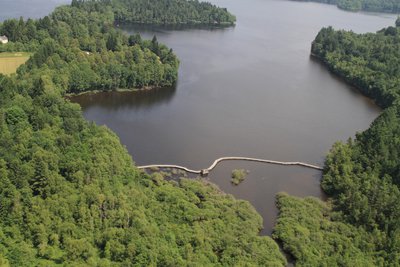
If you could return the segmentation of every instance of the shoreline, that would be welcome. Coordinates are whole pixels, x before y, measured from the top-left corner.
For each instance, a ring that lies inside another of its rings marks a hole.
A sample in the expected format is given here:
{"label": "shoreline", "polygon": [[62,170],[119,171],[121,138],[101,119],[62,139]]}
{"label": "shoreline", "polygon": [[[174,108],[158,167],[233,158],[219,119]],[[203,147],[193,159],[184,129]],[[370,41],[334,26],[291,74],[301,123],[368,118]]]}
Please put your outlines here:
{"label": "shoreline", "polygon": [[377,103],[377,101],[371,97],[371,96],[364,92],[362,87],[357,85],[352,82],[341,73],[332,68],[325,60],[316,54],[312,52],[310,52],[310,58],[321,64],[326,68],[327,68],[329,72],[341,81],[345,83],[347,85],[352,87],[359,93],[363,96],[365,97],[380,109],[381,109],[381,113],[384,109],[386,109],[385,105],[380,105],[382,104]]}
{"label": "shoreline", "polygon": [[108,92],[134,92],[145,91],[149,91],[157,89],[167,88],[169,86],[143,86],[145,87],[137,88],[130,88],[132,89],[124,88],[117,88],[109,90],[97,90],[99,89],[84,91],[85,92],[73,93],[67,93],[63,95],[64,97],[69,99],[70,98],[86,95],[89,95]]}

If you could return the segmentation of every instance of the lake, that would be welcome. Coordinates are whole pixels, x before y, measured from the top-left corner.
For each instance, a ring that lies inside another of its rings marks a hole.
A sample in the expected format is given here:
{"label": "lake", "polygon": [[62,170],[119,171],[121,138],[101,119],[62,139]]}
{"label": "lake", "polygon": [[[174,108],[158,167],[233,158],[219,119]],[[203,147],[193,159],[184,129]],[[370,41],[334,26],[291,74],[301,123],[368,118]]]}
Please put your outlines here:
{"label": "lake", "polygon": [[[103,93],[74,97],[73,101],[81,104],[85,118],[100,125],[106,125],[116,132],[138,165],[158,163],[182,165],[194,169],[206,168],[219,156],[244,156],[283,161],[301,161],[323,166],[324,157],[336,140],[346,140],[358,131],[363,131],[380,114],[380,109],[350,86],[330,74],[326,68],[309,56],[311,43],[321,27],[328,26],[362,32],[375,31],[394,24],[396,17],[392,15],[353,13],[342,11],[333,6],[311,3],[259,0],[215,0],[215,4],[226,7],[237,16],[238,21],[235,27],[220,29],[168,29],[157,27],[122,27],[128,33],[141,32],[144,37],[149,38],[156,34],[159,41],[166,44],[176,52],[181,61],[178,83],[175,87],[148,91]],[[250,201],[264,219],[264,229],[261,234],[270,234],[276,218],[275,196],[277,192],[284,191],[297,196],[312,196],[324,198],[320,186],[321,172],[299,167],[287,167],[245,162],[223,162],[208,177],[224,191],[238,198]],[[240,168],[250,170],[249,176],[238,187],[230,183],[231,170]],[[34,0],[43,3],[43,10],[51,9],[62,0],[53,2]],[[12,16],[23,15],[25,5],[11,12]],[[2,1],[0,18],[8,17]],[[13,6],[27,1],[6,1]]]}

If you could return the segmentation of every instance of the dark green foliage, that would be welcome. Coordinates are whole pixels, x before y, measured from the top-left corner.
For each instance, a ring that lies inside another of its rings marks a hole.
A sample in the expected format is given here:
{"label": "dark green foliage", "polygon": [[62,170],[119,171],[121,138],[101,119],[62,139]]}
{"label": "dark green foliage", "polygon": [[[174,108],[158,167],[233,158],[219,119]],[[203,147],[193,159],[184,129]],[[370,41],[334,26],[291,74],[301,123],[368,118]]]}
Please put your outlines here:
{"label": "dark green foliage", "polygon": [[197,0],[112,0],[113,4],[118,7],[114,9],[116,21],[122,23],[137,23],[169,25],[185,24],[192,25],[233,25],[236,20],[235,16],[231,14],[224,8],[220,8],[207,2],[200,2]]}
{"label": "dark green foliage", "polygon": [[146,24],[169,25],[224,25],[228,26],[234,24],[236,20],[235,16],[228,12],[226,8],[220,8],[207,2],[200,2],[197,0],[74,0],[71,5],[90,12],[97,11],[108,10],[114,14],[116,23],[131,23]]}
{"label": "dark green foliage", "polygon": [[357,87],[361,92],[375,100],[377,104],[383,107],[391,106],[400,95],[400,32],[398,28],[392,27],[382,30],[375,34],[356,34],[352,32],[340,31],[335,31],[330,27],[321,30],[312,45],[312,53],[321,60],[335,73],[342,77],[347,81]]}
{"label": "dark green foliage", "polygon": [[[285,197],[277,198],[281,214],[274,236],[283,241],[284,245],[302,264],[315,266],[313,260],[324,259],[329,254],[328,259],[335,259],[326,266],[400,266],[400,188],[400,34],[398,28],[389,27],[374,34],[358,34],[326,28],[321,30],[312,45],[312,53],[321,60],[334,72],[369,96],[385,109],[368,130],[357,134],[355,140],[350,139],[346,144],[339,142],[334,145],[327,157],[321,188],[331,197],[332,209],[327,209],[318,215],[316,209],[322,203],[312,203],[309,199],[301,200]],[[317,222],[320,226],[311,230],[317,232],[320,238],[310,235],[304,236]],[[348,251],[353,251],[354,258],[350,259],[346,256]],[[330,236],[334,236],[334,241],[327,245]],[[306,207],[289,210],[295,205]],[[341,228],[332,229],[334,225]],[[369,242],[368,247],[363,241]],[[342,263],[339,259],[347,260]],[[331,225],[326,227],[322,223]],[[295,209],[301,212],[296,214]],[[363,263],[362,258],[368,261]]]}
{"label": "dark green foliage", "polygon": [[142,39],[140,35],[141,34],[136,33],[138,34],[136,34],[129,36],[128,42],[130,46],[133,46],[137,44],[139,45],[142,44]]}
{"label": "dark green foliage", "polygon": [[378,237],[385,238],[384,242],[377,243],[387,261],[387,267],[400,260],[400,245],[398,241],[400,230],[400,209],[398,205],[400,198],[400,114],[398,105],[385,110],[381,116],[372,124],[370,129],[361,134],[358,134],[356,140],[343,144],[339,143],[335,145],[327,158],[325,174],[322,182],[322,186],[326,192],[332,196],[335,210],[340,211],[342,220],[373,233]]}
{"label": "dark green foliage", "polygon": [[345,10],[354,11],[360,11],[360,10],[364,11],[377,12],[396,13],[400,13],[400,2],[397,0],[297,0],[300,1],[307,1],[323,3],[332,4],[336,5],[340,8]]}

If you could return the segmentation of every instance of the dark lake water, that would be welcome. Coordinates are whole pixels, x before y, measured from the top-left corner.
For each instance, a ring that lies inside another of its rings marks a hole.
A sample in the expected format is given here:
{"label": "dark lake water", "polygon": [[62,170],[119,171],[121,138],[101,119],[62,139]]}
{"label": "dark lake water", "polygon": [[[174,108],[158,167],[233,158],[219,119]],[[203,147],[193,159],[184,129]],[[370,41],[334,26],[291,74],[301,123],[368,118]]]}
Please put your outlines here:
{"label": "dark lake water", "polygon": [[[338,140],[345,140],[357,132],[366,129],[380,111],[373,103],[332,75],[319,63],[309,57],[311,43],[321,27],[330,25],[359,32],[375,31],[394,23],[396,16],[345,12],[329,5],[283,1],[255,0],[220,0],[211,2],[226,7],[238,17],[237,27],[222,29],[171,30],[154,27],[146,28],[130,27],[124,29],[131,34],[139,30],[147,39],[156,34],[159,40],[174,49],[181,61],[178,85],[174,88],[128,93],[102,93],[76,97],[72,100],[81,104],[84,116],[100,125],[106,125],[117,133],[138,165],[156,163],[181,165],[195,169],[207,168],[216,158],[223,156],[245,156],[284,161],[301,161],[322,165],[326,154],[333,143]],[[284,191],[297,196],[307,196],[324,197],[320,187],[321,172],[297,167],[284,167],[242,162],[224,162],[210,174],[210,180],[215,183],[224,191],[251,202],[264,219],[264,234],[270,234],[276,217],[275,196],[277,192]],[[231,169],[245,168],[251,172],[240,186],[232,186],[230,182]],[[42,0],[34,0],[34,2],[43,2],[48,9],[56,3]],[[5,18],[4,4],[1,0],[0,18]],[[23,1],[5,0],[12,7]],[[22,10],[18,9],[11,12],[13,16]]]}

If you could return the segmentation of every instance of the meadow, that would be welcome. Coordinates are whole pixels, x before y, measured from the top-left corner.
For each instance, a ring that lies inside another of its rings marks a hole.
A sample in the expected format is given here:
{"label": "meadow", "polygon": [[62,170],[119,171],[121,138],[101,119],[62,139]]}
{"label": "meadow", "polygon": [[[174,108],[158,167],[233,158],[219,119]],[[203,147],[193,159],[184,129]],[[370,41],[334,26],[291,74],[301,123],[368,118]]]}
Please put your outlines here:
{"label": "meadow", "polygon": [[16,72],[17,68],[21,65],[23,64],[29,59],[30,55],[29,53],[21,52],[16,52],[14,53],[0,53],[0,73],[2,74],[9,75]]}

